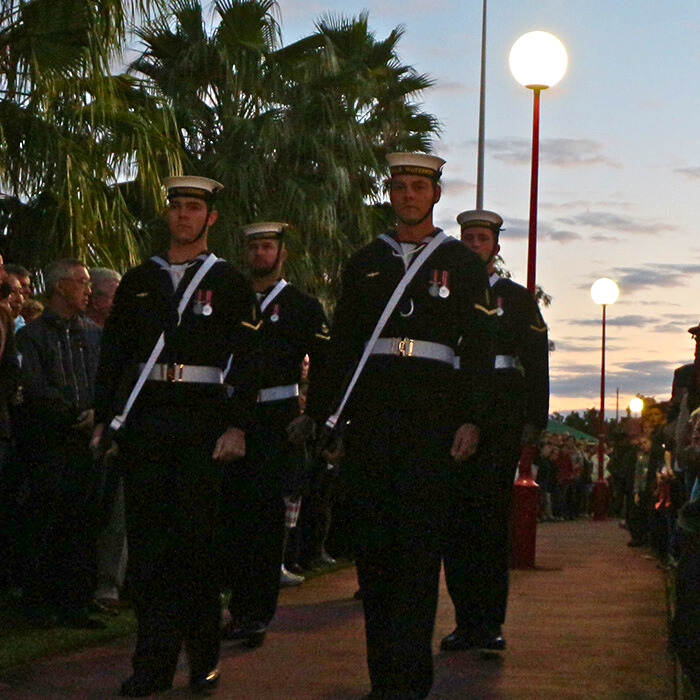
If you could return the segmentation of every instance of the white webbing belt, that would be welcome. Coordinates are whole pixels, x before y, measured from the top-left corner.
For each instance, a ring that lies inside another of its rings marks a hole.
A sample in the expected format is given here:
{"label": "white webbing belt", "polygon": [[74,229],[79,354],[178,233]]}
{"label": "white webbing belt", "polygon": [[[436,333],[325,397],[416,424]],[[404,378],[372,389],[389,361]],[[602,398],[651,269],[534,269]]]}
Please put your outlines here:
{"label": "white webbing belt", "polygon": [[[114,417],[110,423],[110,429],[115,431],[119,430],[126,420],[129,413],[165,345],[165,336],[164,331],[159,337],[140,374],[126,402],[122,413]],[[183,313],[195,290],[211,267],[219,260],[214,254],[210,254],[196,272],[184,292],[178,305],[178,327],[181,321]]]}
{"label": "white webbing belt", "polygon": [[260,403],[265,403],[289,399],[290,398],[299,397],[299,384],[292,384],[266,388],[259,390],[257,402]]}
{"label": "white webbing belt", "polygon": [[[175,363],[166,364],[162,363],[156,363],[151,370],[146,380],[172,382],[197,383],[222,384],[224,379],[224,372],[218,367],[187,365]],[[145,366],[145,362],[139,366],[141,372]]]}
{"label": "white webbing belt", "polygon": [[345,406],[359,378],[380,334],[397,305],[410,282],[426,261],[439,246],[450,237],[443,231],[439,231],[414,260],[413,264],[409,267],[393,292],[378,321],[366,345],[363,353],[347,386],[343,397],[337,409],[326,421],[326,427],[334,429]]}
{"label": "white webbing belt", "polygon": [[496,355],[494,362],[494,369],[498,370],[501,369],[518,369],[518,364],[516,359],[514,356],[506,355]]}
{"label": "white webbing belt", "polygon": [[439,361],[454,366],[455,353],[451,347],[441,344],[428,341],[416,340],[408,338],[378,338],[373,347],[371,354],[391,355],[403,357],[414,357]]}

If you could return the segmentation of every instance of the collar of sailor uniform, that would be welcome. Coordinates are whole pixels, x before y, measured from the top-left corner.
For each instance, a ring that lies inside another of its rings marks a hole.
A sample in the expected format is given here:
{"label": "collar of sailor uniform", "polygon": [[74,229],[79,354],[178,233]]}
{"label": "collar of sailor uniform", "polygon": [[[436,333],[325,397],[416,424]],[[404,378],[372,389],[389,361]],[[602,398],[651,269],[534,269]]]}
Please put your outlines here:
{"label": "collar of sailor uniform", "polygon": [[159,255],[152,256],[151,260],[163,269],[175,268],[176,269],[188,268],[198,262],[204,261],[210,254],[208,250],[205,250],[194,258],[183,262],[171,263],[169,260],[167,251]]}
{"label": "collar of sailor uniform", "polygon": [[493,287],[497,282],[501,280],[501,276],[498,273],[494,272],[489,278],[489,283],[490,287]]}
{"label": "collar of sailor uniform", "polygon": [[[442,230],[438,228],[434,228],[430,233],[423,238],[421,242],[415,245],[421,245],[429,242]],[[412,241],[400,241],[396,230],[390,230],[387,235],[391,238],[398,243],[415,243]]]}

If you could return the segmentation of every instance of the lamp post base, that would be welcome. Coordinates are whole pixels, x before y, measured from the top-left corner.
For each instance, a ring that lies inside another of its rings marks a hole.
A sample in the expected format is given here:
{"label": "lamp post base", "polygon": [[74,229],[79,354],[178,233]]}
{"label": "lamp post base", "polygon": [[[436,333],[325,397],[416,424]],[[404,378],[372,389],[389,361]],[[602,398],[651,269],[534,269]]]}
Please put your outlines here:
{"label": "lamp post base", "polygon": [[512,519],[512,559],[511,568],[518,569],[531,569],[535,567],[537,520],[540,488],[531,477],[527,478],[520,477],[514,484]]}
{"label": "lamp post base", "polygon": [[603,479],[599,479],[593,483],[593,519],[597,521],[604,521],[607,517],[607,511],[609,500],[609,488],[607,482]]}

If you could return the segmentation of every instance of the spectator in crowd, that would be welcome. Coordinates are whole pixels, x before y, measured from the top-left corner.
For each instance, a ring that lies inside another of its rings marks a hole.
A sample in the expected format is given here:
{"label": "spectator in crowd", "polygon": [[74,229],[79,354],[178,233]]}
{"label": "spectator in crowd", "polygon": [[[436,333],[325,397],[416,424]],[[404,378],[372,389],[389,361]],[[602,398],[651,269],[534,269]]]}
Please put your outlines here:
{"label": "spectator in crowd", "polygon": [[33,298],[28,298],[23,301],[21,314],[25,322],[25,324],[37,319],[43,312],[44,308],[44,304],[38,300]]}
{"label": "spectator in crowd", "polygon": [[22,355],[22,379],[24,398],[19,424],[20,450],[29,475],[30,500],[27,506],[28,541],[32,547],[28,553],[24,589],[27,612],[38,624],[47,625],[55,622],[78,627],[100,627],[101,623],[88,616],[87,607],[94,589],[95,535],[95,517],[98,498],[95,471],[87,445],[93,422],[94,380],[99,351],[99,329],[83,316],[88,304],[90,281],[86,267],[78,259],[63,259],[51,264],[45,273],[47,307],[43,315],[17,333],[17,346]]}
{"label": "spectator in crowd", "polygon": [[[128,556],[124,504],[124,489],[123,480],[113,460],[106,460],[102,458],[99,463],[103,470],[103,496],[102,500],[106,523],[99,533],[97,541],[97,587],[94,595],[93,606],[98,610],[117,613],[119,608],[120,595],[124,582]],[[103,327],[112,307],[115,294],[121,278],[120,274],[114,270],[106,268],[89,268],[92,289],[86,315],[99,327]]]}
{"label": "spectator in crowd", "polygon": [[[10,408],[11,403],[16,397],[19,385],[19,366],[15,344],[14,322],[6,300],[0,300],[0,522],[4,523],[0,531],[0,549],[3,553],[0,569],[0,585],[6,585],[16,582],[14,560],[14,553],[17,547],[17,526],[18,518],[16,498],[18,484],[16,470],[12,470],[14,447]],[[5,279],[2,267],[2,259],[0,255],[0,284]]]}
{"label": "spectator in crowd", "polygon": [[16,278],[20,283],[22,295],[26,299],[33,298],[34,292],[30,273],[26,268],[21,265],[8,263],[5,267],[6,273]]}
{"label": "spectator in crowd", "polygon": [[21,314],[24,298],[22,291],[22,286],[19,280],[13,275],[8,274],[5,281],[9,289],[9,293],[5,300],[6,308],[8,309],[13,321],[15,333],[26,324]]}
{"label": "spectator in crowd", "polygon": [[90,268],[89,271],[92,288],[90,299],[87,310],[88,317],[98,326],[103,327],[112,307],[115,294],[121,280],[121,276],[117,271],[106,268]]}
{"label": "spectator in crowd", "polygon": [[559,454],[559,449],[546,438],[547,434],[545,434],[545,439],[540,449],[539,454],[535,461],[538,468],[536,478],[537,483],[540,487],[541,505],[541,520],[544,522],[553,522],[555,519],[552,508],[552,495],[555,489],[556,483],[556,464]]}

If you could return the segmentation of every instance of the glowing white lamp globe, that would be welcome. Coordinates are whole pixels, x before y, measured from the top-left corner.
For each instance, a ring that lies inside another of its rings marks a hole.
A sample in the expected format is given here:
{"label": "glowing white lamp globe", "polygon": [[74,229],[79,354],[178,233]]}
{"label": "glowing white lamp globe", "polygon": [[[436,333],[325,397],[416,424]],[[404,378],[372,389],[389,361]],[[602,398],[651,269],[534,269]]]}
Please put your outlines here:
{"label": "glowing white lamp globe", "polygon": [[535,89],[545,89],[558,83],[565,74],[568,63],[567,53],[564,46],[560,40],[550,33],[542,31],[534,31],[525,34],[518,38],[512,47],[509,56],[509,64],[512,74],[519,83],[528,88]]}
{"label": "glowing white lamp globe", "polygon": [[644,407],[644,403],[642,399],[638,397],[635,397],[630,400],[629,405],[630,411],[635,412],[641,412]]}
{"label": "glowing white lamp globe", "polygon": [[612,279],[606,278],[602,278],[595,281],[591,287],[591,296],[594,302],[598,304],[605,305],[613,304],[618,299],[619,293],[619,287]]}

